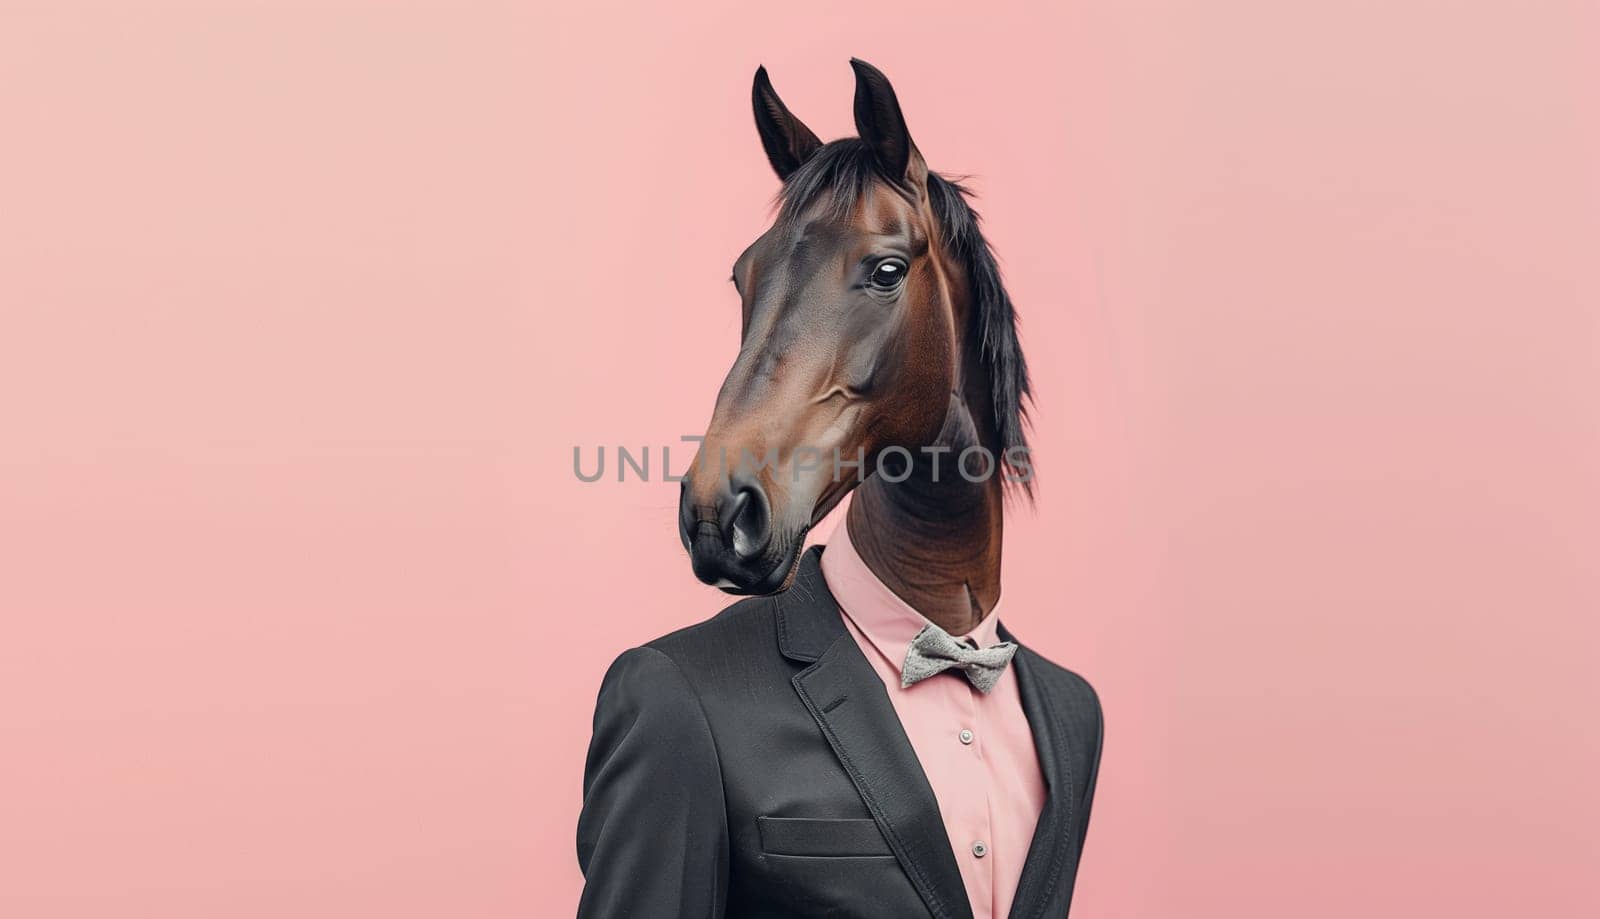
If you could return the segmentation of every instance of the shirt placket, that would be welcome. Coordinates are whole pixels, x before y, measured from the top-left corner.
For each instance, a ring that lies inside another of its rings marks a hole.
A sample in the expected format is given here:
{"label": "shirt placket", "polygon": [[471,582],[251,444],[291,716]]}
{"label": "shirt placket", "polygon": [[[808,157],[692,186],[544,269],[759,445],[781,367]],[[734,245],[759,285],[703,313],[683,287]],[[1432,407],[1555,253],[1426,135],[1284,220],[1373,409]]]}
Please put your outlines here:
{"label": "shirt placket", "polygon": [[975,919],[992,919],[994,898],[994,858],[992,852],[994,831],[989,803],[987,772],[984,756],[984,731],[980,719],[977,692],[962,678],[955,693],[959,724],[955,726],[954,743],[958,748],[955,754],[962,761],[963,785],[972,792],[966,796],[962,823],[967,839],[956,842],[957,855],[967,863],[965,874],[973,884],[969,896],[974,908]]}

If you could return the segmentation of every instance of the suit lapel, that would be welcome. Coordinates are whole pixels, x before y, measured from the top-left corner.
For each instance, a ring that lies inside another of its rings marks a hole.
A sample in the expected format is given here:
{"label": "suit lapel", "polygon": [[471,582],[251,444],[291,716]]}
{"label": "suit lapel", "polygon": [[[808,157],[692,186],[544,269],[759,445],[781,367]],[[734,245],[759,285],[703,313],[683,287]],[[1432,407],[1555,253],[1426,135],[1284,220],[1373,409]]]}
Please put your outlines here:
{"label": "suit lapel", "polygon": [[795,689],[819,726],[858,791],[910,881],[935,917],[942,919],[971,919],[972,913],[936,799],[878,675],[846,631],[836,605],[820,575],[820,550],[814,549],[804,557],[794,586],[776,600],[780,648],[792,659],[812,664],[792,678]]}
{"label": "suit lapel", "polygon": [[[1045,915],[1066,915],[1072,887],[1059,883],[1072,852],[1074,809],[1073,781],[1064,732],[1054,715],[1048,684],[1037,676],[1032,651],[1022,646],[1013,661],[1025,716],[1030,726],[1047,791],[1046,797],[1019,881],[1010,916],[1014,919]],[[1003,640],[1016,640],[1001,626],[1000,635]]]}

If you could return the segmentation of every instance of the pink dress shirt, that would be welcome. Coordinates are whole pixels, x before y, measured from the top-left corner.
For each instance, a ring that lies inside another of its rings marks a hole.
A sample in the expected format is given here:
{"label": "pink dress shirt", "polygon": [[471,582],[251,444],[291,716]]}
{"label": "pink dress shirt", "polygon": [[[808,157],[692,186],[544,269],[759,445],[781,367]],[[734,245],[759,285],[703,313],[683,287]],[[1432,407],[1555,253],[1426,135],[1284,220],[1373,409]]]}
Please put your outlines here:
{"label": "pink dress shirt", "polygon": [[[1022,708],[1014,667],[1008,666],[991,693],[980,694],[959,671],[947,671],[902,689],[901,669],[909,643],[929,621],[895,594],[872,573],[850,543],[847,524],[841,521],[822,554],[821,569],[826,583],[843,611],[845,625],[881,679],[934,793],[976,919],[1002,919],[1008,915],[1047,793],[1032,736]],[[954,637],[959,641],[971,637],[981,648],[998,643],[998,606],[972,632]]]}

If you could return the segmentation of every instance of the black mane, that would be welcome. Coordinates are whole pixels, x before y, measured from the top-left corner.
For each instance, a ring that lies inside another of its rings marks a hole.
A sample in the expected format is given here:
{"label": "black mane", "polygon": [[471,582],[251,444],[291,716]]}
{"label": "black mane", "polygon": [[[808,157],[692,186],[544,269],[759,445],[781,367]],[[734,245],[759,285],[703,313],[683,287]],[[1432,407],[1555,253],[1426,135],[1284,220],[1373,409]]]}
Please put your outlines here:
{"label": "black mane", "polygon": [[[965,336],[967,365],[981,368],[989,380],[995,431],[1003,463],[1012,448],[1027,448],[1025,424],[1031,393],[1026,363],[1021,349],[1013,304],[1003,285],[999,267],[979,226],[979,216],[968,203],[970,192],[956,182],[929,171],[928,195],[946,250],[964,265],[970,286],[972,325]],[[779,222],[795,220],[819,205],[829,217],[847,218],[875,181],[890,181],[879,174],[872,150],[858,138],[847,138],[825,144],[789,177],[780,191]],[[1031,495],[1031,481],[1023,481],[1023,490]]]}

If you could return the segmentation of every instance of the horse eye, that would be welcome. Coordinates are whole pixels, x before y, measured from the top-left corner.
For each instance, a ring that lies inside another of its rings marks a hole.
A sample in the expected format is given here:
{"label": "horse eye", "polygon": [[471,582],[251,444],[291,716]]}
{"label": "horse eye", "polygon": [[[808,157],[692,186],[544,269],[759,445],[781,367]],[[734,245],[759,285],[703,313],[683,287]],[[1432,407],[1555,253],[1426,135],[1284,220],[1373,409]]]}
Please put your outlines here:
{"label": "horse eye", "polygon": [[902,281],[906,273],[906,266],[901,262],[890,259],[879,263],[874,269],[869,279],[870,284],[875,288],[886,291],[895,289]]}

